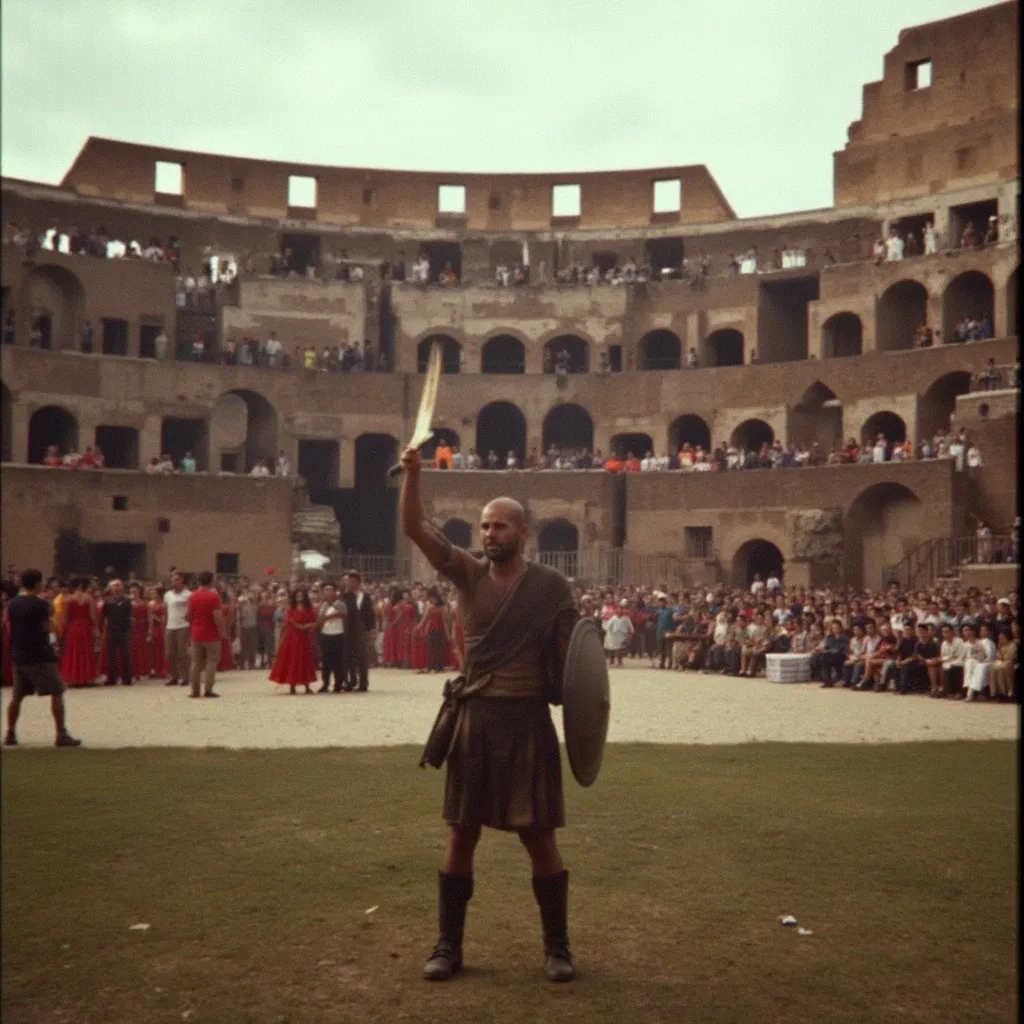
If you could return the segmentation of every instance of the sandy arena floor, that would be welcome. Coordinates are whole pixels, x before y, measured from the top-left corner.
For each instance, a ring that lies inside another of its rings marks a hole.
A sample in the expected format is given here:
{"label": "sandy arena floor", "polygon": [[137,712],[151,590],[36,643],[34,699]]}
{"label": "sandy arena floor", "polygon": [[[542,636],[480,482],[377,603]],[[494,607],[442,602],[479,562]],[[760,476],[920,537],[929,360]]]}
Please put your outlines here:
{"label": "sandy arena floor", "polygon": [[[129,689],[120,686],[70,690],[67,697],[69,730],[91,748],[163,746],[171,747],[282,748],[422,744],[437,712],[443,676],[418,675],[405,670],[373,669],[368,694],[289,695],[287,689],[268,682],[265,672],[232,672],[218,676],[219,700],[190,700],[185,687],[166,688],[162,681],[144,681]],[[926,697],[825,690],[812,683],[792,684],[653,670],[645,666],[612,669],[612,712],[609,741],[702,744],[765,741],[851,743],[967,739],[1018,739],[1020,710],[1016,704],[976,703],[931,700]],[[47,700],[29,699],[23,704],[18,733],[21,747],[52,745],[52,727]]]}

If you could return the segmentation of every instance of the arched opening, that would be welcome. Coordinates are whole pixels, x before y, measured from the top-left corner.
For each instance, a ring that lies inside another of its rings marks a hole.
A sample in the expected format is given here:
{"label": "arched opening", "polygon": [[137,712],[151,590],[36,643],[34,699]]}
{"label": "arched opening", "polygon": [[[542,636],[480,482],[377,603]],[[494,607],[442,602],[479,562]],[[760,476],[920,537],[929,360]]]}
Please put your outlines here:
{"label": "arched opening", "polygon": [[1019,332],[1018,287],[1019,266],[1012,271],[1007,281],[1006,289],[1007,315],[1006,319],[1007,327],[1007,335],[1011,337],[1017,337]]}
{"label": "arched opening", "polygon": [[587,373],[589,369],[589,346],[586,340],[573,335],[561,335],[550,340],[544,347],[543,356],[545,372],[554,372],[561,358],[565,360],[568,373]]}
{"label": "arched opening", "polygon": [[42,347],[65,349],[77,348],[83,322],[85,303],[85,290],[77,276],[64,267],[49,265],[44,265],[33,270],[26,279],[26,292],[30,323],[38,323],[43,332]]}
{"label": "arched opening", "polygon": [[204,472],[208,471],[209,425],[206,420],[198,418],[185,418],[167,417],[161,423],[161,453],[169,455],[177,466],[188,452],[195,458],[197,471]]}
{"label": "arched opening", "polygon": [[42,464],[49,446],[56,446],[59,454],[63,455],[78,447],[78,425],[76,419],[68,410],[58,406],[46,406],[33,413],[29,421],[28,440],[28,463]]}
{"label": "arched opening", "polygon": [[139,431],[132,427],[108,425],[97,425],[95,432],[95,444],[102,453],[104,466],[113,469],[139,469]]}
{"label": "arched opening", "polygon": [[569,578],[573,578],[578,575],[578,529],[567,520],[560,518],[541,523],[537,530],[538,546],[538,561],[556,568]]}
{"label": "arched opening", "polygon": [[841,312],[829,317],[821,327],[821,358],[843,358],[862,355],[862,322],[858,316],[849,312]]}
{"label": "arched opening", "polygon": [[681,342],[677,335],[667,330],[655,330],[645,335],[639,342],[638,351],[637,368],[643,371],[680,369],[682,348]]}
{"label": "arched opening", "polygon": [[644,433],[621,433],[613,436],[610,442],[610,454],[616,455],[623,460],[631,456],[641,459],[649,452],[655,452],[652,438]]}
{"label": "arched opening", "polygon": [[740,331],[728,328],[714,331],[706,339],[709,366],[716,367],[744,365],[744,336]]}
{"label": "arched opening", "polygon": [[733,557],[732,565],[733,585],[747,587],[753,582],[755,575],[759,575],[762,581],[767,580],[773,573],[782,579],[784,570],[784,559],[780,550],[775,544],[763,539],[754,539],[742,544]]}
{"label": "arched opening", "polygon": [[914,346],[915,333],[927,320],[927,305],[928,295],[924,286],[917,281],[905,280],[891,285],[880,297],[877,308],[877,349],[881,352],[910,349]]}
{"label": "arched opening", "polygon": [[869,417],[864,423],[861,433],[861,444],[874,443],[880,433],[889,442],[902,442],[906,440],[906,426],[904,420],[896,414],[889,411],[880,411]]}
{"label": "arched opening", "polygon": [[445,522],[441,529],[442,534],[453,544],[464,549],[468,549],[472,547],[473,531],[471,524],[461,518],[453,518]]}
{"label": "arched opening", "polygon": [[917,428],[920,439],[931,439],[940,431],[948,430],[952,416],[955,411],[957,396],[970,392],[971,374],[963,371],[946,374],[936,380],[927,390],[920,401]]}
{"label": "arched opening", "polygon": [[731,443],[734,447],[748,451],[758,451],[766,444],[771,445],[774,440],[774,431],[769,424],[759,419],[750,419],[743,422],[736,427],[731,436]]}
{"label": "arched opening", "polygon": [[521,466],[525,457],[526,437],[526,422],[523,414],[518,407],[509,402],[499,401],[489,404],[480,410],[477,419],[476,437],[477,451],[484,465],[490,452],[494,452],[503,467],[508,451],[514,452]]}
{"label": "arched opening", "polygon": [[417,347],[417,371],[425,374],[432,345],[436,342],[442,344],[442,372],[446,374],[456,374],[460,372],[461,366],[461,345],[452,337],[442,334],[435,334],[423,339]]}
{"label": "arched opening", "polygon": [[593,449],[593,422],[588,412],[583,407],[573,403],[563,403],[552,408],[544,419],[542,435],[542,445],[545,453],[552,445],[560,450],[569,449]]}
{"label": "arched opening", "polygon": [[210,424],[210,441],[216,469],[235,472],[248,472],[260,461],[266,461],[272,471],[278,450],[278,427],[276,410],[261,393],[245,389],[236,389],[220,395],[214,404]]}
{"label": "arched opening", "polygon": [[13,401],[9,388],[0,381],[0,412],[2,416],[2,457],[0,461],[11,462],[13,457],[12,438]]}
{"label": "arched opening", "polygon": [[700,417],[692,414],[686,414],[675,419],[669,427],[668,442],[670,452],[678,452],[684,444],[688,444],[695,449],[699,446],[706,451],[711,449],[711,437],[709,425]]}
{"label": "arched opening", "polygon": [[885,570],[898,564],[910,551],[925,539],[920,532],[920,500],[914,492],[899,484],[881,483],[868,488],[852,502],[844,518],[844,583],[859,590],[882,588],[887,582],[884,578]]}
{"label": "arched opening", "polygon": [[956,327],[964,321],[988,321],[988,337],[993,336],[994,312],[994,289],[991,279],[985,274],[975,269],[959,274],[948,283],[943,295],[943,340],[947,343],[952,343],[958,340]]}
{"label": "arched opening", "polygon": [[525,372],[525,347],[520,340],[510,335],[499,335],[489,339],[483,346],[481,357],[481,374],[521,374]]}
{"label": "arched opening", "polygon": [[421,448],[421,457],[424,463],[434,459],[438,445],[444,442],[453,449],[460,445],[460,437],[454,430],[443,428],[435,428],[431,439],[426,442]]}
{"label": "arched opening", "polygon": [[395,437],[387,434],[368,433],[357,436],[355,443],[355,490],[360,491],[384,491],[388,485],[387,472],[397,460],[398,443]]}
{"label": "arched opening", "polygon": [[826,455],[832,448],[842,440],[842,406],[834,392],[818,380],[806,390],[791,410],[789,436],[791,441],[811,449],[816,443]]}

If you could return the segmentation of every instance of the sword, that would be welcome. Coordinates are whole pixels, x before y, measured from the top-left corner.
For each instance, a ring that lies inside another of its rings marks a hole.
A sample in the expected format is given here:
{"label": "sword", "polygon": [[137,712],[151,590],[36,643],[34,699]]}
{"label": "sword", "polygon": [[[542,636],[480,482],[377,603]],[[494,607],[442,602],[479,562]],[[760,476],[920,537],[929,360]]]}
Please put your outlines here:
{"label": "sword", "polygon": [[[407,447],[419,447],[433,437],[432,423],[442,366],[442,346],[440,342],[434,341],[431,346],[420,402],[413,433]],[[388,478],[395,478],[403,472],[402,464],[395,464],[388,472]]]}

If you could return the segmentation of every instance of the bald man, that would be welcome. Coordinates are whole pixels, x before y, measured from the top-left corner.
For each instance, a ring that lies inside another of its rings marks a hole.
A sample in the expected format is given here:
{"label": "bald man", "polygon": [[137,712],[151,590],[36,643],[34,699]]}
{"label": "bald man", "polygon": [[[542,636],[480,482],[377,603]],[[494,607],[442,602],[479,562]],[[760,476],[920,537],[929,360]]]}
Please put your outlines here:
{"label": "bald man", "polygon": [[567,982],[574,977],[567,932],[568,875],[556,843],[555,829],[565,825],[559,749],[548,703],[560,703],[563,659],[577,615],[568,581],[555,570],[524,560],[523,553],[528,530],[523,506],[511,498],[496,498],[483,509],[480,524],[482,559],[454,545],[424,517],[420,491],[420,457],[417,449],[408,448],[400,459],[405,470],[400,507],[404,534],[423,552],[432,566],[455,584],[466,646],[465,675],[454,681],[455,728],[450,744],[435,761],[424,755],[424,763],[447,763],[443,817],[448,827],[448,839],[439,876],[439,939],[422,972],[427,980],[447,980],[462,967],[462,941],[467,906],[473,891],[473,855],[483,827],[516,832],[531,859],[534,891],[541,915],[547,978]]}

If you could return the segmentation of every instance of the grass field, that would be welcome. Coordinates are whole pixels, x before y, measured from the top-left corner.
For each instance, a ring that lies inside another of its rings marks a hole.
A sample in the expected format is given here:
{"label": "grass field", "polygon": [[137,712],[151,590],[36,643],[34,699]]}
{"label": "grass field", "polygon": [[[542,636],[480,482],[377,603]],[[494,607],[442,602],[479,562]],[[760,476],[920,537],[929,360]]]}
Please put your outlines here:
{"label": "grass field", "polygon": [[[602,777],[586,792],[567,780],[569,824],[561,840],[571,875],[570,928],[580,976],[571,986],[551,986],[542,976],[539,922],[525,856],[513,836],[488,834],[481,845],[467,929],[467,971],[448,985],[423,983],[418,973],[435,937],[435,874],[443,836],[439,815],[442,774],[417,770],[414,748],[271,751],[13,751],[4,754],[2,778],[2,1018],[5,1024],[58,1021],[91,1024],[383,1021],[545,1021],[852,1022],[1005,1022],[1017,1019],[1017,747],[1008,741],[874,746],[748,745],[740,747],[616,746],[609,748]],[[813,936],[778,926],[781,913],[793,913]]]}

